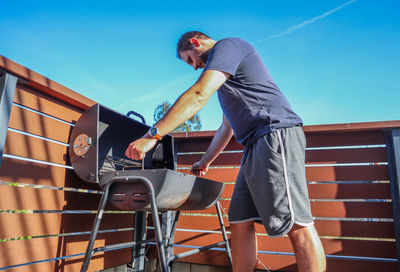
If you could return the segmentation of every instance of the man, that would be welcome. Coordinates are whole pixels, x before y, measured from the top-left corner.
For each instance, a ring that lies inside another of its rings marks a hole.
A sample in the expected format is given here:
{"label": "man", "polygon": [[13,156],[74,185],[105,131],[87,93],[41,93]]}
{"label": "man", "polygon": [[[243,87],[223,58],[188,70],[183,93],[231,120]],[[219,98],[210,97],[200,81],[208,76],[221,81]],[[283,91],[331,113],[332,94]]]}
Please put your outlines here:
{"label": "man", "polygon": [[131,143],[125,152],[128,157],[135,160],[142,159],[147,151],[154,147],[156,141],[193,116],[204,106],[216,91],[223,111],[223,120],[208,149],[200,160],[192,166],[192,173],[201,176],[205,175],[211,163],[225,147],[234,133],[236,141],[246,146],[229,209],[229,218],[231,233],[231,241],[234,271],[253,271],[257,258],[257,242],[254,223],[261,221],[270,237],[278,237],[287,233],[295,251],[299,271],[324,271],[326,267],[324,251],[314,226],[311,213],[305,176],[304,156],[305,150],[305,138],[302,129],[302,121],[294,112],[285,97],[275,84],[256,50],[248,43],[238,38],[223,39],[217,42],[201,32],[193,31],[183,34],[178,43],[177,50],[178,57],[195,69],[204,69],[196,83],[181,95],[165,116],[141,138]]}

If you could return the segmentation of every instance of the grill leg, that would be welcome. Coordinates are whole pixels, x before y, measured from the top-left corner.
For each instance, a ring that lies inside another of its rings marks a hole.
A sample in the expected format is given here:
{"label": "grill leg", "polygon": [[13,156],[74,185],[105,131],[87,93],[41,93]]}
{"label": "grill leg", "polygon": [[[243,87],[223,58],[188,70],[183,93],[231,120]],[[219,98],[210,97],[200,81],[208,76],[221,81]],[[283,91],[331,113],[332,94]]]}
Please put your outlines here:
{"label": "grill leg", "polygon": [[216,204],[217,213],[221,229],[224,241],[225,241],[225,245],[229,261],[231,268],[232,266],[232,258],[231,251],[228,240],[224,223],[220,207],[220,203],[219,200]]}
{"label": "grill leg", "polygon": [[93,254],[93,247],[99,228],[101,222],[102,216],[104,212],[105,206],[107,202],[109,191],[110,186],[112,182],[110,182],[106,187],[104,191],[103,192],[102,196],[96,216],[96,218],[93,226],[92,229],[84,259],[83,264],[82,262],[81,272],[86,272],[88,268],[91,258]]}
{"label": "grill leg", "polygon": [[[162,236],[161,227],[159,218],[158,213],[158,209],[156,204],[155,193],[154,188],[150,180],[145,177],[139,176],[122,177],[127,182],[132,181],[136,181],[144,183],[148,187],[149,191],[149,195],[151,199],[151,203],[152,215],[156,239],[156,243],[159,256],[160,264],[162,272],[170,272],[167,265],[165,249],[165,242]],[[121,177],[115,178],[120,179]]]}
{"label": "grill leg", "polygon": [[154,227],[156,239],[157,248],[158,250],[161,269],[164,272],[169,272],[166,259],[164,241],[162,237],[161,228],[159,219],[158,214],[158,209],[156,204],[155,195],[154,189],[150,181],[146,178],[142,177],[141,179],[149,188],[151,196],[151,204]]}

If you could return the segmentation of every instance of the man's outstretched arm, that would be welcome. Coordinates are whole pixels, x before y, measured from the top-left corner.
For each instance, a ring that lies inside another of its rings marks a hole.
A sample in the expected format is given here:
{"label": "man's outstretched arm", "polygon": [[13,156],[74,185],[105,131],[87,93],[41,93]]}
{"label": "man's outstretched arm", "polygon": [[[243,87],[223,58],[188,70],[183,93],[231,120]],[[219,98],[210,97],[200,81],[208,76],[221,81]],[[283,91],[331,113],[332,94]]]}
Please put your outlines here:
{"label": "man's outstretched arm", "polygon": [[207,172],[210,164],[215,160],[220,153],[226,146],[229,142],[232,137],[233,133],[232,129],[229,123],[224,114],[222,123],[220,127],[216,132],[207,150],[203,156],[202,156],[201,160],[193,164],[191,171],[194,175],[200,176],[204,176]]}
{"label": "man's outstretched arm", "polygon": [[[194,85],[181,95],[171,108],[161,120],[155,124],[161,136],[166,135],[178,126],[192,117],[202,109],[207,103],[211,97],[221,86],[229,76],[229,74],[214,70],[208,70],[203,73]],[[143,137],[131,143],[128,147],[125,153],[126,156],[134,160],[139,160],[143,158],[146,152],[153,148],[157,141],[158,140],[152,138],[146,133]]]}

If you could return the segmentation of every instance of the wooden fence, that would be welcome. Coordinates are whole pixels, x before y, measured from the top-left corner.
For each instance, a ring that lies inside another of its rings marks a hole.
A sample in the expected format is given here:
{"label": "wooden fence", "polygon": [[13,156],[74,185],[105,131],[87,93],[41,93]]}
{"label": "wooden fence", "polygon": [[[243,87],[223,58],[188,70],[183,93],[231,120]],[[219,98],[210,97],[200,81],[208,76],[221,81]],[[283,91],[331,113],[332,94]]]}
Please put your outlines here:
{"label": "wooden fence", "polygon": [[[0,55],[0,86],[7,80],[5,72],[18,78],[15,90],[11,98],[12,103],[7,131],[0,131],[6,137],[0,167],[0,270],[15,271],[79,271],[101,193],[97,185],[84,182],[76,176],[69,162],[67,148],[71,128],[84,110],[95,102]],[[306,156],[310,198],[316,226],[328,256],[328,267],[330,271],[398,271],[396,248],[399,233],[398,216],[398,157],[400,121],[303,127],[307,135],[308,148]],[[186,211],[181,215],[175,239],[177,252],[221,240],[215,208],[202,211]],[[287,237],[271,239],[267,237],[262,227],[258,225],[259,259],[271,270],[295,271],[295,259]],[[227,183],[221,204],[227,211],[240,161],[242,147],[232,140],[225,151],[217,159],[206,177]],[[134,213],[119,214],[110,211],[105,214],[95,247],[121,242],[133,241]],[[199,159],[209,144],[214,132],[185,133],[175,134],[179,171],[188,172],[192,163]],[[95,254],[88,271],[106,268],[133,261],[131,249]],[[226,253],[219,248],[184,259],[183,261],[215,265],[227,265]],[[4,126],[3,114],[0,119]],[[2,97],[1,106],[6,99]],[[260,263],[257,268],[263,269]]]}

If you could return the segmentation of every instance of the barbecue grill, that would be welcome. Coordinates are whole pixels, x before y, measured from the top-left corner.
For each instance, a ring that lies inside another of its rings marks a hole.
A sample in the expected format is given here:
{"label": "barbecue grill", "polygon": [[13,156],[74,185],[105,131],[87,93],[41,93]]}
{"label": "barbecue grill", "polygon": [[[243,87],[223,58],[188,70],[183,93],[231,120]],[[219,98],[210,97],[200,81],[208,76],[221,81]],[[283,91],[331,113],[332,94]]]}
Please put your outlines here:
{"label": "barbecue grill", "polygon": [[[114,111],[97,103],[85,111],[75,125],[70,136],[69,154],[71,163],[77,175],[85,181],[98,184],[103,192],[89,240],[81,271],[86,271],[89,265],[91,257],[97,252],[134,247],[134,255],[135,271],[143,271],[144,265],[144,245],[154,242],[157,246],[161,270],[166,272],[170,271],[172,261],[218,246],[225,245],[230,263],[231,257],[229,245],[218,201],[222,194],[224,187],[223,183],[218,182],[182,173],[175,171],[176,166],[176,154],[174,150],[174,138],[168,134],[140,161],[131,160],[124,156],[125,151],[130,142],[141,137],[148,131],[149,126]],[[170,250],[173,246],[173,239],[179,215],[181,210],[197,210],[206,209],[215,204],[223,238],[221,242],[185,252],[174,256]],[[134,241],[120,244],[111,245],[93,249],[94,244],[107,201],[118,209],[135,211]],[[162,235],[158,211],[169,212],[176,211],[170,232]],[[146,221],[146,214],[151,210],[155,232],[155,239],[145,239]]]}

